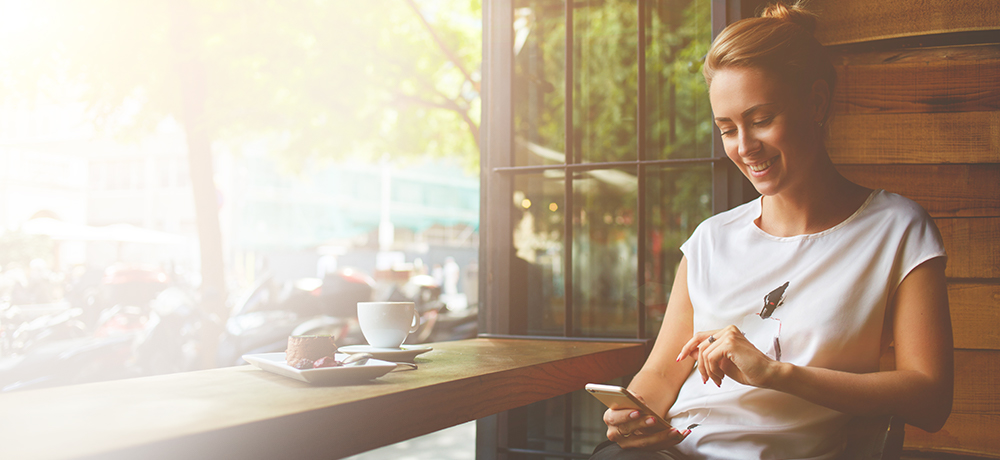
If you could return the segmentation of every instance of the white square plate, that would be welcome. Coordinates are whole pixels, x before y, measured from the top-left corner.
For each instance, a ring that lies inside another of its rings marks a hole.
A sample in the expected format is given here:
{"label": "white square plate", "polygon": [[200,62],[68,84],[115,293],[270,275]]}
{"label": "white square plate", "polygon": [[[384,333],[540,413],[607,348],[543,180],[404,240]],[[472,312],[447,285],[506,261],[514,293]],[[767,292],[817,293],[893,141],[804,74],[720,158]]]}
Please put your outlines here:
{"label": "white square plate", "polygon": [[341,347],[337,351],[350,354],[359,353],[368,353],[372,354],[374,358],[394,362],[400,362],[413,363],[416,356],[433,350],[432,348],[424,345],[403,345],[399,348],[382,348],[372,347],[368,345],[350,345]]}
{"label": "white square plate", "polygon": [[[242,356],[245,361],[263,370],[312,384],[323,385],[361,383],[381,376],[393,370],[398,366],[394,363],[371,358],[363,365],[354,365],[335,367],[308,369],[297,369],[287,364],[284,352],[271,353],[249,354]],[[349,356],[348,354],[336,353],[336,360],[341,361]]]}

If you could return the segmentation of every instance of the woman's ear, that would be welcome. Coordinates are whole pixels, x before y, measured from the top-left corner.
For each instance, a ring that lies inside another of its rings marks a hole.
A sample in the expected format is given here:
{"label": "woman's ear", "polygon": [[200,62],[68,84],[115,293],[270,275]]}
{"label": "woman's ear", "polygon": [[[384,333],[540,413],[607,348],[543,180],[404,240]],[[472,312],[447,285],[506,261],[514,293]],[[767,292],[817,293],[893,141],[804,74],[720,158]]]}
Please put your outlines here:
{"label": "woman's ear", "polygon": [[813,83],[809,99],[810,103],[810,107],[813,112],[814,122],[821,125],[825,123],[830,110],[830,88],[828,84],[825,80],[819,79]]}

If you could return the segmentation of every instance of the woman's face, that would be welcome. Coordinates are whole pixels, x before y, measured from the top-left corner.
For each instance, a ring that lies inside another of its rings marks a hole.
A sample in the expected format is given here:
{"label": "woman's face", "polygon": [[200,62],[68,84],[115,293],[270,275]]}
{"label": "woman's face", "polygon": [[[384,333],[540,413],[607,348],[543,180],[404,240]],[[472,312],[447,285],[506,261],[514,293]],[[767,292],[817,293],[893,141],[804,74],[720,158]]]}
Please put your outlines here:
{"label": "woman's face", "polygon": [[729,68],[716,71],[710,87],[710,98],[716,124],[720,129],[725,150],[728,156],[751,182],[759,193],[766,196],[797,190],[808,185],[822,155],[816,109],[808,102],[812,97],[797,97],[794,91],[766,72],[756,68]]}

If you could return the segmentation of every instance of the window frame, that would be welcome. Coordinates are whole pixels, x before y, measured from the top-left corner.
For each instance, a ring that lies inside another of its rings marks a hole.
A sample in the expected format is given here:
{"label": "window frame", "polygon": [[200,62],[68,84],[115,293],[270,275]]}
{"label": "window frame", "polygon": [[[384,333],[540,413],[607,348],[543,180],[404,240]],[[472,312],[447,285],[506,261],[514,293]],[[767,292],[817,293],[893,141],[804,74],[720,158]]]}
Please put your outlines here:
{"label": "window frame", "polygon": [[[481,144],[480,172],[481,188],[479,261],[484,268],[479,271],[479,336],[504,336],[527,337],[527,308],[510,305],[511,260],[513,253],[511,213],[505,210],[509,209],[515,175],[561,169],[565,177],[564,213],[569,216],[573,211],[573,175],[578,172],[597,169],[634,168],[638,179],[637,208],[637,286],[645,277],[647,217],[646,212],[646,171],[649,167],[708,164],[712,166],[712,214],[728,210],[757,196],[756,191],[725,154],[718,128],[713,126],[712,156],[708,158],[688,159],[646,159],[646,115],[645,23],[646,0],[636,0],[638,12],[637,153],[636,161],[594,162],[574,162],[573,139],[573,1],[563,2],[566,26],[565,80],[565,110],[566,162],[560,165],[516,166],[514,162],[513,102],[514,62],[513,2],[506,0],[484,0],[483,5],[483,38]],[[477,459],[507,458],[511,454],[532,454],[525,449],[520,449],[527,434],[524,413],[517,409],[477,421]],[[712,39],[727,25],[741,18],[753,15],[762,0],[711,0]],[[650,344],[652,339],[646,336],[646,305],[637,300],[638,321],[634,336],[609,339],[590,339],[574,336],[572,294],[564,296],[564,328],[562,337],[543,337],[548,339],[641,341]],[[563,246],[564,292],[573,293],[572,219],[566,219]],[[533,454],[568,458],[587,458],[573,453],[535,452]],[[565,414],[567,428],[571,425],[572,409],[568,399]],[[570,439],[565,439],[567,451],[571,445]]]}
{"label": "window frame", "polygon": [[[483,5],[483,103],[480,169],[481,191],[480,262],[486,269],[480,271],[480,332],[492,335],[526,335],[526,314],[510,304],[511,216],[506,212],[490,212],[490,210],[508,208],[515,175],[560,169],[564,175],[566,191],[562,208],[568,216],[573,210],[573,173],[599,169],[634,168],[638,181],[638,235],[644,235],[647,229],[645,203],[646,169],[658,166],[712,165],[712,214],[728,210],[753,198],[757,193],[725,155],[718,127],[713,127],[712,157],[691,159],[646,159],[645,46],[645,0],[636,1],[639,16],[638,29],[637,156],[635,161],[591,162],[576,162],[572,151],[574,130],[572,119],[573,101],[573,2],[565,2],[566,37],[565,112],[566,162],[562,164],[523,166],[514,166],[513,141],[513,3],[507,0],[486,0]],[[713,38],[728,24],[742,17],[761,2],[741,0],[711,0]],[[571,219],[565,221],[564,252],[564,292],[573,292],[571,239],[574,231]],[[563,337],[573,337],[573,298],[569,294],[565,297]],[[644,280],[646,239],[639,237],[637,279]],[[645,305],[638,301],[638,325],[634,339],[645,339]]]}

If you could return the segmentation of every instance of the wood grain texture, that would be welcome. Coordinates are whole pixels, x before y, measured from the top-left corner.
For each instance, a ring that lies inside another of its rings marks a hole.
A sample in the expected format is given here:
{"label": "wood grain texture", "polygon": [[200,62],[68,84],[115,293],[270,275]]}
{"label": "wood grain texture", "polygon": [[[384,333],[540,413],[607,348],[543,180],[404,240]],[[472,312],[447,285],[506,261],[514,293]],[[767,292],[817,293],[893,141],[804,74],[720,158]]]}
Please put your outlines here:
{"label": "wood grain texture", "polygon": [[876,2],[855,0],[814,0],[808,5],[821,17],[816,36],[824,45],[862,42],[890,38],[978,30],[996,30],[1000,24],[1000,4],[994,0],[927,0],[916,2],[909,0],[885,0]]}
{"label": "wood grain texture", "polygon": [[266,459],[281,458],[339,458],[580,389],[588,382],[602,382],[638,371],[645,358],[645,346],[637,344],[528,340],[476,339],[432,344],[434,350],[418,358],[419,370],[390,373],[367,384],[330,387],[314,386],[246,366],[58,388],[0,395],[0,431],[4,436],[4,458],[119,458],[123,459],[214,458]]}
{"label": "wood grain texture", "polygon": [[870,65],[849,65],[837,67],[838,79],[833,102],[833,113],[838,114],[958,112],[988,112],[1000,110],[1000,59],[976,59],[972,60],[907,60]]}
{"label": "wood grain texture", "polygon": [[859,50],[855,47],[831,47],[827,48],[832,63],[836,66],[868,66],[913,64],[918,65],[935,62],[953,62],[959,64],[977,61],[987,61],[1000,59],[1000,44],[992,43],[948,46],[895,48],[886,50],[866,49]]}
{"label": "wood grain texture", "polygon": [[992,112],[926,113],[906,114],[852,114],[836,115],[831,118],[828,125],[829,134],[826,145],[832,160],[840,164],[938,164],[961,163],[1000,163],[1000,111]]}
{"label": "wood grain texture", "polygon": [[979,279],[1000,278],[1000,218],[977,218],[975,219],[936,219],[935,221],[941,233],[948,256],[946,275],[950,278],[975,278]]}
{"label": "wood grain texture", "polygon": [[905,427],[904,449],[928,452],[939,452],[957,454],[974,455],[978,457],[1000,458],[1000,438],[997,434],[997,428],[1000,424],[1000,414],[970,414],[953,412],[943,428],[935,433],[929,433],[911,426]]}
{"label": "wood grain texture", "polygon": [[[1000,350],[1000,290],[1000,285],[996,284],[972,283],[950,280],[948,284],[948,290],[950,313],[954,338],[954,345],[956,349],[980,350]],[[949,267],[954,263],[959,263],[968,257],[964,254],[949,256]],[[951,236],[946,236],[946,247]]]}
{"label": "wood grain texture", "polygon": [[948,286],[948,293],[955,347],[963,349],[985,349],[1000,350],[1000,284],[989,284],[950,282]]}
{"label": "wood grain texture", "polygon": [[838,165],[837,169],[847,178],[859,184],[872,188],[880,188],[903,195],[919,203],[934,217],[991,217],[1000,216],[1000,164],[984,164],[982,165]]}
{"label": "wood grain texture", "polygon": [[955,350],[955,387],[953,405],[953,413],[962,414],[981,414],[1000,415],[1000,351],[990,350]]}

